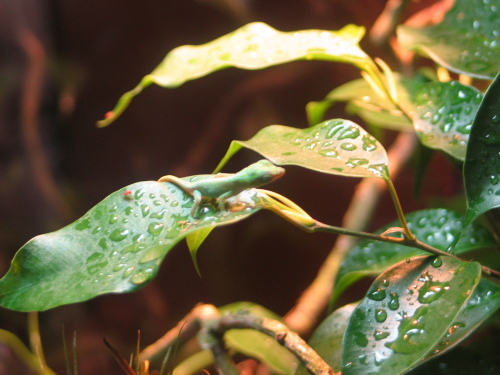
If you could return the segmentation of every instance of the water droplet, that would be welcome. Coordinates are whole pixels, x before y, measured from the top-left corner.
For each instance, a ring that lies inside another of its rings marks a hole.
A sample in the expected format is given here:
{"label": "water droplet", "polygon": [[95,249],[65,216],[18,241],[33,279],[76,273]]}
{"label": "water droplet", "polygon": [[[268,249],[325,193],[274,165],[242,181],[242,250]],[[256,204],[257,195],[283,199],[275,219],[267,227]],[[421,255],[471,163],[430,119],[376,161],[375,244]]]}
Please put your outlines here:
{"label": "water droplet", "polygon": [[290,156],[296,154],[296,152],[285,152],[281,154],[284,156]]}
{"label": "water droplet", "polygon": [[112,216],[111,216],[108,222],[109,224],[113,224],[117,222],[119,218],[117,217],[119,216],[114,215]]}
{"label": "water droplet", "polygon": [[135,267],[131,266],[132,267],[128,267],[124,272],[122,276],[123,278],[127,278],[132,274],[135,269]]}
{"label": "water droplet", "polygon": [[101,238],[98,243],[99,247],[100,247],[104,250],[107,250],[108,248],[107,244],[107,240],[105,238]]}
{"label": "water droplet", "polygon": [[418,281],[424,281],[424,284],[420,287],[419,292],[418,301],[423,304],[427,304],[432,302],[438,299],[443,295],[445,291],[449,289],[449,282],[436,282],[432,281],[433,277],[426,271]]}
{"label": "water droplet", "polygon": [[144,194],[145,193],[143,189],[140,189],[136,190],[136,191],[134,195],[135,199],[141,199]]}
{"label": "water droplet", "polygon": [[376,330],[374,333],[374,337],[376,341],[381,340],[387,338],[390,334],[390,332],[386,331]]}
{"label": "water droplet", "polygon": [[358,127],[354,126],[350,126],[348,127],[343,129],[339,134],[337,139],[339,140],[350,139],[355,139],[359,137],[360,135],[360,131]]}
{"label": "water droplet", "polygon": [[150,208],[149,205],[142,205],[140,206],[143,218],[147,217],[148,216],[150,212]]}
{"label": "water droplet", "polygon": [[399,307],[399,296],[397,293],[391,292],[390,295],[390,300],[388,304],[389,309],[393,310],[393,311],[398,309]]}
{"label": "water droplet", "polygon": [[437,268],[441,267],[442,263],[442,259],[440,257],[436,257],[432,262],[433,263],[431,263],[433,267]]}
{"label": "water droplet", "polygon": [[121,270],[128,265],[124,263],[118,263],[113,266],[113,271],[116,272],[120,271]]}
{"label": "water droplet", "polygon": [[382,288],[378,288],[368,293],[368,298],[369,298],[376,301],[380,301],[386,298],[386,290]]}
{"label": "water droplet", "polygon": [[364,364],[363,365],[367,363],[367,356],[363,354],[364,355],[361,355],[358,357],[360,364]]}
{"label": "water droplet", "polygon": [[313,150],[318,146],[319,146],[321,142],[319,141],[313,141],[315,142],[311,142],[303,146],[302,145],[302,149],[309,150]]}
{"label": "water droplet", "polygon": [[75,229],[80,231],[91,228],[90,219],[91,218],[87,218],[83,219],[80,219],[75,226]]}
{"label": "water droplet", "polygon": [[149,268],[145,269],[140,269],[132,276],[131,281],[133,283],[137,285],[139,285],[145,283],[145,282],[150,280],[153,276],[153,269]]}
{"label": "water droplet", "polygon": [[164,224],[162,223],[150,223],[148,227],[148,231],[151,235],[155,236],[159,235],[162,231],[164,227]]}
{"label": "water droplet", "polygon": [[329,157],[333,157],[338,158],[339,156],[339,155],[336,149],[322,149],[321,151],[320,149],[318,153],[323,156]]}
{"label": "water droplet", "polygon": [[387,356],[382,352],[377,352],[377,351],[373,353],[374,357],[374,361],[377,366],[380,366],[387,358]]}
{"label": "water droplet", "polygon": [[399,322],[398,336],[394,341],[384,344],[396,353],[409,354],[413,353],[427,347],[428,345],[426,332],[424,328],[423,317],[427,314],[428,310],[427,306],[422,306],[415,311],[414,315],[410,317],[406,316]]}
{"label": "water droplet", "polygon": [[144,264],[158,259],[165,255],[165,254],[167,250],[164,246],[157,246],[152,248],[151,248],[143,254],[139,261],[140,264]]}
{"label": "water droplet", "polygon": [[380,323],[384,322],[387,318],[387,313],[385,309],[376,309],[375,312],[375,317],[376,321]]}
{"label": "water droplet", "polygon": [[343,143],[339,146],[344,150],[349,151],[353,151],[357,149],[356,145],[352,144],[354,143],[344,142],[346,143]]}
{"label": "water droplet", "polygon": [[364,158],[354,158],[352,157],[348,159],[348,161],[344,164],[347,166],[351,168],[354,168],[358,166],[359,166],[370,163],[369,162],[369,160]]}
{"label": "water droplet", "polygon": [[368,344],[368,339],[364,333],[357,331],[356,331],[352,333],[353,339],[356,345],[363,347],[366,347]]}
{"label": "water droplet", "polygon": [[499,177],[495,175],[491,175],[490,178],[490,182],[492,185],[496,185],[500,182],[500,178]]}
{"label": "water droplet", "polygon": [[360,309],[356,309],[354,313],[354,316],[359,320],[364,320],[366,316],[365,312],[364,311]]}
{"label": "water droplet", "polygon": [[127,206],[124,211],[127,216],[131,214],[133,210],[134,209],[130,206]]}
{"label": "water droplet", "polygon": [[119,242],[125,239],[129,233],[129,231],[128,229],[118,228],[112,231],[109,237],[111,241]]}
{"label": "water droplet", "polygon": [[369,135],[364,135],[362,140],[363,142],[363,149],[368,152],[372,152],[376,150],[377,148],[377,143],[376,145],[377,140],[373,137]]}
{"label": "water droplet", "polygon": [[173,207],[177,207],[179,204],[180,203],[176,200],[175,200],[171,202],[171,206]]}

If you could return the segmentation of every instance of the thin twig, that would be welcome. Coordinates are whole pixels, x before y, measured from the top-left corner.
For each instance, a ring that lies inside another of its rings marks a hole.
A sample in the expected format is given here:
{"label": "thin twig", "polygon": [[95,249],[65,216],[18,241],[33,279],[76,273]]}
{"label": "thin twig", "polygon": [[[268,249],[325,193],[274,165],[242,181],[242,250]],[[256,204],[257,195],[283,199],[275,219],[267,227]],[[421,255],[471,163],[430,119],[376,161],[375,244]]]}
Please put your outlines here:
{"label": "thin twig", "polygon": [[219,319],[216,325],[211,328],[215,333],[222,336],[227,330],[234,329],[253,329],[259,331],[276,339],[280,344],[288,349],[298,357],[310,373],[317,375],[332,375],[334,373],[330,366],[296,333],[290,330],[287,326],[280,322],[272,319],[257,316],[247,313],[233,313],[231,314],[226,314]]}
{"label": "thin twig", "polygon": [[151,360],[156,355],[176,345],[180,346],[195,336],[201,328],[201,323],[208,318],[219,315],[217,309],[211,305],[200,304],[192,309],[174,328],[169,331],[158,340],[144,349],[138,356],[139,363],[145,360]]}

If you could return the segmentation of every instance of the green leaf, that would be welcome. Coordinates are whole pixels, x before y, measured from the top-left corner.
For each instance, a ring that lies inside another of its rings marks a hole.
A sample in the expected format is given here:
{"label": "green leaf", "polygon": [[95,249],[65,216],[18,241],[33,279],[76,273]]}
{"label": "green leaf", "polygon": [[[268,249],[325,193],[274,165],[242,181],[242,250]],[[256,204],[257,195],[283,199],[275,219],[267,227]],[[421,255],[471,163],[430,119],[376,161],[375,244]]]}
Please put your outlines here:
{"label": "green leaf", "polygon": [[480,279],[481,268],[479,263],[468,263],[449,257],[417,257],[407,261],[402,261],[386,271],[375,280],[366,296],[357,307],[352,315],[344,336],[342,360],[343,366],[342,375],[365,374],[369,373],[389,375],[404,373],[422,362],[422,358],[429,354],[455,322],[458,315],[471,296]]}
{"label": "green leaf", "polygon": [[[46,310],[60,305],[84,301],[102,294],[131,292],[143,287],[155,276],[163,259],[176,243],[191,233],[216,226],[229,224],[243,219],[256,212],[266,204],[256,189],[247,190],[227,200],[228,211],[220,212],[214,199],[205,201],[199,209],[200,217],[193,222],[189,217],[194,198],[175,185],[150,181],[136,183],[113,193],[72,224],[55,232],[37,236],[24,245],[17,253],[8,272],[0,281],[0,306],[19,311]],[[185,178],[189,181],[214,178],[213,174]]]}
{"label": "green leaf", "polygon": [[457,316],[454,322],[450,327],[445,334],[427,357],[429,359],[441,354],[458,344],[474,331],[500,308],[500,286],[486,279],[482,278],[467,303]]}
{"label": "green leaf", "polygon": [[338,31],[308,30],[289,32],[280,32],[263,23],[255,22],[246,25],[224,36],[205,44],[197,46],[182,46],[172,50],[152,73],[144,77],[137,87],[123,95],[112,112],[108,114],[106,119],[98,122],[98,126],[107,126],[117,118],[126,108],[132,99],[148,86],[153,83],[168,88],[175,88],[190,80],[196,79],[225,68],[231,67],[254,70],[298,60],[322,60],[346,62],[369,71],[373,65],[372,61],[360,48],[358,44],[364,34],[364,27],[348,25]]}
{"label": "green leaf", "polygon": [[467,212],[465,226],[485,212],[493,208],[500,206],[500,136],[500,74],[491,85],[486,93],[477,113],[472,126],[467,153],[464,165],[464,179],[467,201]]}
{"label": "green leaf", "polygon": [[462,161],[465,159],[467,144],[472,123],[483,97],[482,93],[473,87],[462,84],[457,81],[441,82],[422,82],[418,80],[405,80],[404,83],[408,90],[408,100],[401,101],[401,105],[412,119],[414,127],[422,143],[429,148],[443,151],[455,158]]}
{"label": "green leaf", "polygon": [[[351,316],[358,303],[351,303],[336,310],[325,319],[316,329],[312,335],[308,343],[311,348],[315,350],[320,357],[325,360],[336,373],[341,371],[341,364],[342,342],[344,334]],[[302,364],[295,375],[304,375],[309,374]]]}
{"label": "green leaf", "polygon": [[457,81],[441,82],[430,81],[419,74],[410,80],[394,73],[394,79],[399,107],[385,97],[380,96],[364,79],[355,80],[338,87],[329,93],[325,101],[309,103],[307,108],[310,121],[316,121],[322,117],[331,104],[337,101],[348,101],[348,111],[359,116],[368,123],[384,128],[399,130],[411,130],[411,124],[418,135],[422,143],[429,148],[443,151],[462,162],[465,158],[467,144],[471,126],[475,115],[483,97],[482,93],[474,87],[462,84]]}
{"label": "green leaf", "polygon": [[[403,260],[419,255],[423,255],[428,253],[417,249],[395,244],[368,240],[362,240],[350,251],[344,259],[338,273],[332,298],[334,302],[346,288],[361,278],[370,275],[377,275],[387,268]],[[427,244],[444,251],[460,232],[464,219],[462,215],[450,210],[442,209],[430,209],[413,212],[405,216],[411,230],[418,239]],[[455,253],[459,254],[475,250],[496,246],[496,242],[492,235],[483,227],[475,223],[465,231],[456,247]],[[383,233],[388,229],[399,225],[399,221],[393,221],[376,232]]]}
{"label": "green leaf", "polygon": [[[348,108],[351,113],[359,115],[364,120],[374,125],[384,128],[400,130],[411,130],[411,123],[406,116],[386,95],[380,96],[365,79],[357,79],[338,87],[331,91],[327,96],[324,101],[308,103],[307,108],[308,117],[310,124],[315,124],[322,120],[324,115],[330,106],[339,101],[347,102],[350,104]],[[396,91],[399,97],[407,95],[405,86],[401,84],[401,79],[399,75],[394,74],[396,86]]]}
{"label": "green leaf", "polygon": [[429,57],[441,65],[459,74],[466,74],[476,78],[491,79],[495,77],[500,68],[500,39],[498,31],[499,5],[497,1],[470,0],[456,0],[454,6],[445,16],[440,24],[424,28],[414,28],[400,25],[397,30],[398,39],[402,45],[409,49],[413,49],[422,54]]}
{"label": "green leaf", "polygon": [[[233,350],[264,362],[272,369],[274,373],[289,375],[293,374],[298,365],[299,361],[290,351],[281,345],[274,339],[268,335],[251,329],[234,329],[226,332],[224,337],[227,347]],[[247,312],[251,314],[276,320],[282,321],[281,317],[267,309],[259,305],[248,302],[237,302],[220,308],[221,315],[227,312]]]}
{"label": "green leaf", "polygon": [[383,146],[373,137],[358,125],[348,120],[335,119],[326,121],[309,128],[301,129],[279,125],[272,125],[262,129],[248,141],[233,141],[229,149],[216,170],[220,169],[240,148],[246,147],[259,153],[277,165],[296,165],[325,173],[355,177],[377,177],[387,179],[387,155]]}
{"label": "green leaf", "polygon": [[186,237],[186,242],[191,255],[193,263],[198,274],[201,278],[201,273],[198,266],[197,259],[196,255],[199,248],[204,241],[215,227],[211,226],[209,227],[204,227],[199,230],[189,233]]}

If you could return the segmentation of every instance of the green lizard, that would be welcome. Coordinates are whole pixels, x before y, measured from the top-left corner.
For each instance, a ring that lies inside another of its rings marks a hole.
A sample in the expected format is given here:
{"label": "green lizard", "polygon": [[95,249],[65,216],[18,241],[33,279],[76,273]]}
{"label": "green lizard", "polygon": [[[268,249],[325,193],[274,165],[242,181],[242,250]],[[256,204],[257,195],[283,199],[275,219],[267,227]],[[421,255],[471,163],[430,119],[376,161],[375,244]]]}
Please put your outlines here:
{"label": "green lizard", "polygon": [[249,166],[234,174],[217,173],[211,178],[190,182],[171,175],[161,177],[158,181],[172,183],[194,197],[194,203],[191,210],[190,217],[194,219],[196,212],[200,205],[203,197],[213,198],[217,198],[220,212],[225,209],[225,203],[227,199],[238,194],[244,190],[255,187],[258,187],[271,182],[283,176],[285,172],[283,168],[276,166],[266,159],[263,159]]}

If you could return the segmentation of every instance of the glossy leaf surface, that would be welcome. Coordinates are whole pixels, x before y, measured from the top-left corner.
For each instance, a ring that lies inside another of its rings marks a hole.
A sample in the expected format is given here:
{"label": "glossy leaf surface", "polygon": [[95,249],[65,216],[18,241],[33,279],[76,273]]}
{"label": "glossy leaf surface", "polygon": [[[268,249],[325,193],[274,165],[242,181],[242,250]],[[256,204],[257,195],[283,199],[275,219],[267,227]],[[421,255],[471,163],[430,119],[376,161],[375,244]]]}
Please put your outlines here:
{"label": "glossy leaf surface", "polygon": [[[218,204],[213,200],[206,201],[200,208],[197,220],[192,221],[188,216],[194,199],[175,185],[169,183],[149,182],[139,182],[121,189],[107,197],[75,222],[55,232],[37,236],[25,244],[17,253],[8,272],[0,281],[0,306],[21,311],[46,310],[60,305],[84,301],[102,294],[130,292],[138,289],[145,285],[155,276],[162,261],[174,245],[189,234],[202,229],[236,222],[256,212],[266,204],[256,189],[247,190],[227,200],[228,211],[218,211]],[[191,180],[212,179],[214,175],[202,175],[185,178]]]}
{"label": "glossy leaf surface", "polygon": [[456,81],[442,82],[423,82],[406,80],[405,84],[409,92],[407,101],[402,101],[401,105],[412,119],[414,127],[422,143],[429,148],[441,150],[461,161],[465,160],[466,150],[472,123],[483,97],[482,93],[473,87],[462,84]]}
{"label": "glossy leaf surface", "polygon": [[[423,255],[427,252],[413,248],[383,242],[368,240],[362,240],[350,251],[344,259],[338,273],[333,297],[334,301],[347,287],[361,278],[370,275],[377,275],[387,268],[403,260],[419,255]],[[444,251],[460,232],[464,220],[463,216],[453,211],[442,209],[429,209],[413,212],[406,216],[410,229],[419,240],[429,245]],[[455,249],[455,254],[497,246],[493,237],[484,227],[474,223],[462,235]],[[393,221],[376,232],[381,234],[388,229],[399,225],[399,221]]]}
{"label": "glossy leaf surface", "polygon": [[343,359],[343,375],[364,374],[368,373],[389,375],[404,373],[421,362],[423,357],[429,354],[442,337],[455,322],[458,315],[469,299],[480,280],[481,268],[478,263],[467,263],[448,257],[417,257],[399,263],[387,270],[374,281],[366,296],[357,307],[352,315],[344,336]]}
{"label": "glossy leaf surface", "polygon": [[[274,339],[268,335],[251,329],[234,329],[226,332],[224,336],[227,347],[238,352],[262,361],[271,367],[274,373],[290,375],[293,374],[298,365],[299,361],[290,351],[281,345]],[[250,302],[238,302],[220,308],[221,313],[230,312],[244,312],[261,317],[273,319],[278,321],[282,320],[280,316],[261,306]]]}
{"label": "glossy leaf surface", "polygon": [[479,78],[488,79],[494,78],[500,69],[500,35],[498,27],[498,20],[500,16],[500,4],[496,1],[474,0],[456,0],[454,6],[445,16],[442,22],[434,26],[423,28],[413,28],[405,26],[398,26],[398,39],[406,48],[415,50],[429,57],[443,66],[457,73],[464,74]]}
{"label": "glossy leaf surface", "polygon": [[496,312],[500,307],[500,286],[483,278],[482,278],[468,302],[460,312],[453,323],[426,358],[427,359],[440,355],[463,340]]}
{"label": "glossy leaf surface", "polygon": [[478,110],[477,115],[472,126],[467,154],[464,166],[464,179],[467,201],[467,216],[466,225],[483,213],[495,207],[500,207],[500,74],[490,86]]}
{"label": "glossy leaf surface", "polygon": [[172,50],[152,73],[144,77],[138,86],[122,96],[113,111],[109,113],[106,119],[99,122],[99,126],[106,126],[116,119],[125,109],[133,98],[152,83],[169,88],[175,88],[190,80],[202,77],[216,71],[230,67],[245,69],[260,69],[297,60],[324,60],[350,63],[363,69],[372,65],[371,59],[361,50],[358,44],[364,34],[364,28],[350,24],[338,31],[314,30],[306,30],[291,32],[280,32],[263,23],[255,22],[246,25],[228,34],[208,43],[197,46],[182,46]]}
{"label": "glossy leaf surface", "polygon": [[309,103],[307,111],[311,122],[316,121],[321,118],[331,104],[337,101],[345,101],[349,103],[348,109],[362,118],[369,123],[384,128],[402,130],[412,130],[416,131],[421,141],[426,147],[443,151],[461,161],[465,159],[467,144],[472,123],[483,97],[482,93],[474,87],[465,85],[455,81],[444,82],[430,81],[421,76],[416,76],[410,79],[395,75],[395,84],[397,95],[398,107],[386,98],[382,97],[362,78],[343,85],[330,92],[324,102]]}
{"label": "glossy leaf surface", "polygon": [[219,165],[218,169],[224,165],[237,151],[244,147],[254,150],[278,165],[296,165],[325,173],[356,177],[372,177],[387,178],[387,155],[385,150],[379,142],[358,125],[348,120],[336,119],[326,121],[309,128],[302,129],[278,125],[272,125],[262,129],[248,141],[233,141],[229,149]]}

